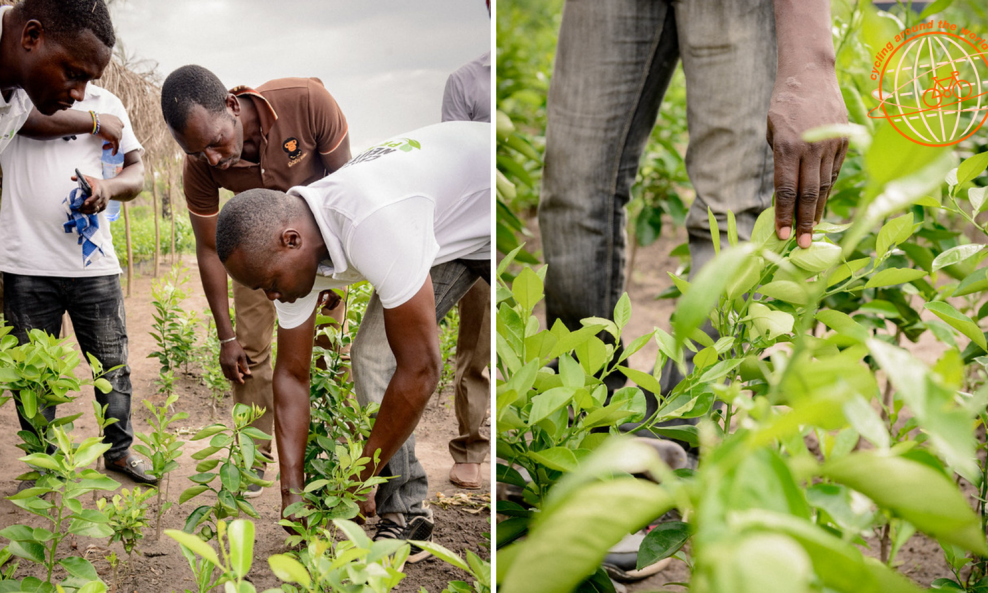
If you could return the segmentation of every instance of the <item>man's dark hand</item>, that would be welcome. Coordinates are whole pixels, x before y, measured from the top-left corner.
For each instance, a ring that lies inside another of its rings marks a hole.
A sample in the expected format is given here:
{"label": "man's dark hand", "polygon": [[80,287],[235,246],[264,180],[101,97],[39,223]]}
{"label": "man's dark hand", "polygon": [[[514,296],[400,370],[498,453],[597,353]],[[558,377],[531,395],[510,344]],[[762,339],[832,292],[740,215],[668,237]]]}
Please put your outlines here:
{"label": "man's dark hand", "polygon": [[802,134],[808,130],[824,125],[848,123],[847,112],[833,71],[827,72],[821,69],[806,69],[801,74],[776,81],[769,110],[767,139],[773,150],[775,174],[775,224],[778,237],[784,241],[790,237],[795,215],[795,229],[798,246],[805,248],[811,244],[813,227],[822,217],[830,191],[839,174],[848,146],[847,138],[836,138],[810,143],[802,139]]}
{"label": "man's dark hand", "polygon": [[245,377],[251,376],[249,365],[249,360],[245,352],[236,339],[221,345],[220,356],[220,363],[224,374],[227,379],[241,385],[244,384]]}
{"label": "man's dark hand", "polygon": [[376,516],[376,495],[377,489],[375,488],[369,493],[368,493],[365,500],[358,500],[357,502],[360,512],[361,517],[356,518],[356,520],[359,524],[363,524],[366,520]]}
{"label": "man's dark hand", "polygon": [[[84,175],[86,181],[92,190],[91,194],[80,207],[79,211],[84,214],[95,214],[105,210],[111,197],[109,189],[103,180]],[[77,177],[74,175],[70,178],[74,181],[78,181]]]}
{"label": "man's dark hand", "polygon": [[323,311],[330,311],[336,308],[341,301],[341,297],[334,290],[331,289],[320,292],[317,310],[320,314],[328,314]]}
{"label": "man's dark hand", "polygon": [[119,149],[121,139],[124,125],[120,118],[110,114],[103,114],[99,114],[100,129],[97,135],[106,143],[112,145],[114,156]]}

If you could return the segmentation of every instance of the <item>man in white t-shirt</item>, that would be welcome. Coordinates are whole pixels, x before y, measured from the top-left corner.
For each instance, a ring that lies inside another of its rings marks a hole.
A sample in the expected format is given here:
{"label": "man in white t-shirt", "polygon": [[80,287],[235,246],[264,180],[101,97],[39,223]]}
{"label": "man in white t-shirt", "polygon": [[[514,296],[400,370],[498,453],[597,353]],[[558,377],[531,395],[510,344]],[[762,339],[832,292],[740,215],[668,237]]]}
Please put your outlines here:
{"label": "man in white t-shirt", "polygon": [[[331,290],[367,279],[375,288],[352,350],[355,391],[361,403],[380,402],[376,423],[363,449],[366,457],[379,450],[381,464],[366,469],[360,477],[365,480],[377,474],[395,477],[380,487],[374,499],[360,503],[364,516],[381,515],[375,538],[430,540],[433,527],[431,511],[423,505],[428,489],[425,471],[415,457],[413,431],[436,386],[442,366],[437,323],[479,277],[490,283],[491,250],[490,123],[448,122],[416,130],[367,150],[324,179],[286,193],[257,189],[239,194],[222,209],[217,222],[216,251],[231,277],[275,300],[279,319],[277,358],[274,374],[275,430],[279,458],[283,509],[300,498],[309,421],[309,373],[316,309],[322,299],[334,297]],[[420,561],[429,554],[414,547],[408,561]]]}
{"label": "man in white t-shirt", "polygon": [[[125,153],[123,170],[115,178],[103,180],[101,159],[104,140],[89,134],[42,141],[16,136],[0,157],[3,173],[0,225],[0,269],[3,273],[5,297],[3,315],[21,344],[27,342],[30,329],[41,329],[52,335],[59,334],[63,313],[68,312],[82,350],[96,357],[105,368],[122,367],[105,375],[113,390],[106,394],[95,391],[99,405],[108,405],[107,416],[118,421],[105,429],[104,441],[112,446],[104,455],[107,469],[127,474],[137,482],[154,483],[145,461],[129,451],[134,434],[130,419],[132,389],[127,361],[127,339],[123,296],[119,280],[121,270],[113,248],[104,211],[110,199],[130,201],[143,189],[142,147],[134,135],[122,102],[107,90],[89,84],[82,99],[71,110],[112,114],[125,124],[119,150]],[[78,168],[92,188],[92,193],[79,210],[98,213],[102,255],[100,259],[84,258],[78,234],[66,232],[63,226],[69,218],[64,201],[78,184],[72,178]],[[54,406],[37,412],[50,421],[56,416]],[[33,430],[18,408],[18,416],[23,430]],[[23,481],[17,491],[32,485]]]}

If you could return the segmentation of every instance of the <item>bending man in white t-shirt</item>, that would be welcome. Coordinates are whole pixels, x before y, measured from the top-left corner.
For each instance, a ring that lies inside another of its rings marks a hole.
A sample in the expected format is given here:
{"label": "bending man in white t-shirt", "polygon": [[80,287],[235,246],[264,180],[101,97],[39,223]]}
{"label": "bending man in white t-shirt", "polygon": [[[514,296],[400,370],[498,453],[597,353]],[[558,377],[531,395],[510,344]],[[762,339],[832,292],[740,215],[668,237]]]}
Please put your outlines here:
{"label": "bending man in white t-shirt", "polygon": [[[375,288],[352,350],[355,391],[362,405],[372,400],[381,403],[375,426],[363,449],[366,457],[379,450],[381,465],[365,469],[362,480],[377,474],[396,477],[381,486],[374,499],[360,504],[364,515],[381,514],[375,538],[430,540],[433,528],[431,511],[423,505],[428,489],[425,472],[415,457],[413,431],[438,382],[442,364],[437,323],[479,277],[490,283],[491,252],[490,123],[450,122],[419,129],[363,152],[333,174],[308,186],[293,188],[287,193],[258,189],[239,194],[224,207],[217,220],[216,251],[231,277],[249,287],[263,290],[276,304],[279,322],[277,358],[274,374],[275,432],[279,457],[283,509],[300,499],[309,417],[309,372],[316,311],[321,296],[333,296],[332,290],[367,279]],[[414,547],[408,561],[419,562],[429,554]]]}

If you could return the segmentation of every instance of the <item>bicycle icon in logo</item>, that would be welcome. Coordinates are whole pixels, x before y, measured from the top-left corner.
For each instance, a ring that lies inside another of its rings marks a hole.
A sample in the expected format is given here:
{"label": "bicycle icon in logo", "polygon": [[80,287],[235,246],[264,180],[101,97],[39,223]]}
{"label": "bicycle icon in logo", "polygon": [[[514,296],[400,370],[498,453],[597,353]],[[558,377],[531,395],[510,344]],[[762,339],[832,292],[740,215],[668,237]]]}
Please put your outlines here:
{"label": "bicycle icon in logo", "polygon": [[945,32],[935,31],[911,36],[889,52],[882,65],[878,88],[871,94],[878,102],[878,106],[870,110],[868,117],[887,120],[897,131],[911,141],[928,146],[949,146],[969,138],[988,121],[988,60],[978,48],[961,36]]}
{"label": "bicycle icon in logo", "polygon": [[941,107],[944,100],[948,99],[955,98],[962,102],[969,98],[973,94],[974,88],[972,83],[966,80],[959,78],[959,71],[954,70],[948,79],[933,77],[933,86],[926,90],[923,94],[923,102],[930,107]]}

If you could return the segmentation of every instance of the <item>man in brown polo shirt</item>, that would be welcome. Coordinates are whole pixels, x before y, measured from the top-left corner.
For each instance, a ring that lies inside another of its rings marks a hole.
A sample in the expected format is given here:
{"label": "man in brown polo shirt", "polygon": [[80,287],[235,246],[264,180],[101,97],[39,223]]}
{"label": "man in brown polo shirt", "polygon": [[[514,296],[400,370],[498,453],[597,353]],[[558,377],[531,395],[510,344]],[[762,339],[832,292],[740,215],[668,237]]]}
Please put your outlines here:
{"label": "man in brown polo shirt", "polygon": [[[257,188],[285,191],[292,187],[309,184],[337,170],[351,158],[347,122],[333,97],[316,78],[291,78],[272,80],[254,89],[240,86],[229,91],[214,74],[200,66],[188,65],[171,72],[162,88],[162,111],[171,134],[186,153],[183,175],[186,200],[196,241],[196,253],[204,290],[214,317],[221,346],[220,360],[225,376],[233,382],[234,401],[266,408],[266,413],[254,426],[272,435],[274,416],[272,384],[271,344],[276,316],[274,304],[262,293],[233,282],[236,334],[228,313],[227,274],[216,252],[215,239],[220,187],[237,193]],[[258,448],[269,459],[271,441],[264,441]],[[260,495],[260,488],[252,485],[249,495]],[[330,313],[337,318],[342,306]]]}

